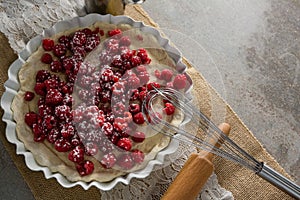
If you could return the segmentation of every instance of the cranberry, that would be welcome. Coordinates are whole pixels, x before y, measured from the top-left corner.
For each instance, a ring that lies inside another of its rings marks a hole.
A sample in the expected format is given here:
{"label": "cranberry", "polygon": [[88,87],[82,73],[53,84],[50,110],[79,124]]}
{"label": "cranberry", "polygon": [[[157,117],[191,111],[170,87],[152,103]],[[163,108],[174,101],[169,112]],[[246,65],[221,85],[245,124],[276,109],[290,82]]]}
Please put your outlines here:
{"label": "cranberry", "polygon": [[61,135],[59,130],[57,129],[59,128],[54,128],[50,130],[47,136],[47,139],[50,143],[54,144],[57,139],[60,138]]}
{"label": "cranberry", "polygon": [[46,64],[50,64],[52,61],[53,60],[51,54],[47,53],[44,53],[41,58],[41,62],[45,63]]}
{"label": "cranberry", "polygon": [[133,121],[137,124],[143,124],[145,120],[142,112],[140,112],[136,114],[133,116]]}
{"label": "cranberry", "polygon": [[57,60],[56,61],[52,61],[50,64],[50,70],[53,72],[61,72],[63,68],[63,66],[61,62]]}
{"label": "cranberry", "polygon": [[132,157],[128,154],[121,154],[117,159],[117,164],[124,169],[127,170],[131,169],[134,165],[134,163]]}
{"label": "cranberry", "polygon": [[132,147],[132,141],[128,138],[120,138],[118,142],[117,141],[117,146],[124,150],[129,151],[130,151],[130,150]]}
{"label": "cranberry", "polygon": [[34,97],[35,96],[33,92],[27,91],[26,91],[24,95],[24,100],[27,101],[31,101]]}
{"label": "cranberry", "polygon": [[36,82],[40,82],[41,83],[48,79],[50,76],[51,75],[49,71],[45,70],[39,70],[36,75]]}
{"label": "cranberry", "polygon": [[179,74],[177,75],[176,75],[173,81],[173,87],[178,90],[183,89],[186,87],[186,80],[187,80],[185,75],[183,74]]}
{"label": "cranberry", "polygon": [[58,57],[61,57],[65,55],[67,50],[65,45],[63,44],[59,44],[61,43],[54,45],[53,50],[53,54]]}
{"label": "cranberry", "polygon": [[100,163],[105,169],[109,169],[113,167],[115,165],[116,161],[117,160],[115,155],[112,153],[107,153],[109,154],[105,154],[101,160]]}
{"label": "cranberry", "polygon": [[174,114],[175,110],[175,108],[173,104],[169,103],[165,103],[165,108],[163,110],[167,115],[171,115]]}
{"label": "cranberry", "polygon": [[140,143],[144,141],[145,139],[145,134],[142,132],[139,131],[135,132],[132,136],[132,140],[135,142]]}
{"label": "cranberry", "polygon": [[34,123],[35,124],[36,124],[38,120],[38,115],[34,112],[31,111],[31,112],[26,113],[25,116],[25,122],[28,126],[32,127]]}
{"label": "cranberry", "polygon": [[144,154],[143,152],[137,149],[131,151],[131,156],[134,162],[139,164],[143,162],[144,160],[145,155]]}
{"label": "cranberry", "polygon": [[85,176],[91,174],[94,170],[94,166],[93,162],[88,160],[86,160],[82,161],[83,162],[77,164],[76,167],[76,168],[78,172],[81,176]]}
{"label": "cranberry", "polygon": [[66,152],[70,150],[71,148],[71,143],[67,140],[63,138],[60,138],[56,140],[54,144],[55,149],[59,152]]}
{"label": "cranberry", "polygon": [[69,160],[76,163],[81,163],[84,159],[84,150],[81,146],[77,146],[69,152],[68,157]]}
{"label": "cranberry", "polygon": [[46,95],[45,102],[47,105],[57,105],[61,103],[62,103],[63,99],[62,93],[57,89],[50,89],[47,93]]}
{"label": "cranberry", "polygon": [[86,42],[87,38],[85,33],[78,31],[74,34],[72,41],[75,46],[84,46],[84,45]]}
{"label": "cranberry", "polygon": [[42,41],[42,45],[45,51],[51,51],[53,49],[54,45],[54,41],[51,39],[43,39]]}

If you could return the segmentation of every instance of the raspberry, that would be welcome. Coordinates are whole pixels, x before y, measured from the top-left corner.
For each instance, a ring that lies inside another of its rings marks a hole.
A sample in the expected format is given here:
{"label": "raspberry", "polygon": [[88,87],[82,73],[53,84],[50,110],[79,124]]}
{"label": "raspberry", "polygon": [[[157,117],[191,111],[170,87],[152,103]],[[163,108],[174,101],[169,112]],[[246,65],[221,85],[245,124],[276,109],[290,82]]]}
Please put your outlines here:
{"label": "raspberry", "polygon": [[84,150],[81,146],[77,146],[69,152],[68,157],[69,160],[76,163],[81,163],[84,159]]}
{"label": "raspberry", "polygon": [[53,113],[52,107],[49,106],[44,104],[41,104],[38,108],[39,112],[38,110],[40,116],[43,117],[45,117],[47,115],[52,115]]}
{"label": "raspberry", "polygon": [[87,52],[90,52],[91,51],[100,44],[100,37],[98,35],[92,34],[94,35],[89,36],[86,41],[85,46],[86,47],[84,47]]}
{"label": "raspberry", "polygon": [[24,100],[27,101],[31,101],[34,97],[35,96],[33,92],[27,91],[26,91],[24,95]]}
{"label": "raspberry", "polygon": [[121,154],[117,159],[117,164],[124,169],[127,170],[131,169],[134,165],[134,163],[132,157],[128,154]]}
{"label": "raspberry", "polygon": [[63,138],[60,138],[56,140],[54,144],[55,149],[59,152],[66,152],[70,150],[72,146],[71,147],[71,143],[67,140]]}
{"label": "raspberry", "polygon": [[176,75],[173,81],[173,87],[178,90],[183,89],[186,87],[186,80],[187,80],[185,75],[183,74],[179,74],[177,75]]}
{"label": "raspberry", "polygon": [[65,55],[67,50],[65,45],[63,44],[59,44],[61,43],[54,45],[53,50],[53,54],[58,57],[60,58],[61,57]]}
{"label": "raspberry", "polygon": [[49,71],[45,70],[39,70],[36,75],[36,82],[43,82],[49,78],[51,74],[50,73]]}
{"label": "raspberry", "polygon": [[138,76],[140,80],[141,85],[145,84],[150,80],[150,76],[148,72],[146,71],[142,72],[141,71],[138,75]]}
{"label": "raspberry", "polygon": [[58,89],[59,85],[58,79],[57,81],[55,78],[50,78],[45,81],[44,82],[47,92],[48,91],[51,89]]}
{"label": "raspberry", "polygon": [[165,103],[165,108],[163,110],[167,115],[171,115],[174,114],[175,110],[175,108],[173,104],[169,103]]}
{"label": "raspberry", "polygon": [[144,154],[143,152],[137,149],[131,151],[131,156],[134,162],[139,164],[143,162],[144,160],[145,155]]}
{"label": "raspberry", "polygon": [[58,39],[59,43],[60,43],[64,44],[69,50],[71,47],[71,40],[69,36],[64,35],[62,36]]}
{"label": "raspberry", "polygon": [[122,138],[117,142],[117,146],[126,151],[130,151],[130,150],[132,147],[132,141],[128,138]]}
{"label": "raspberry", "polygon": [[33,127],[33,124],[36,124],[38,121],[38,115],[34,112],[31,111],[31,112],[26,113],[25,116],[25,122],[29,127]]}
{"label": "raspberry", "polygon": [[48,130],[50,131],[52,128],[56,127],[57,123],[57,121],[54,116],[50,115],[46,115],[43,120],[43,127],[44,127]]}
{"label": "raspberry", "polygon": [[122,46],[130,46],[131,42],[130,38],[128,36],[124,36],[120,38],[119,45]]}
{"label": "raspberry", "polygon": [[135,132],[132,136],[132,140],[135,142],[140,143],[144,141],[145,139],[145,134],[142,132],[139,131]]}
{"label": "raspberry", "polygon": [[135,114],[141,111],[140,105],[135,103],[133,103],[129,105],[129,112],[132,112],[130,113]]}
{"label": "raspberry", "polygon": [[133,121],[137,124],[143,124],[145,120],[143,115],[142,112],[140,112],[136,114],[133,116]]}
{"label": "raspberry", "polygon": [[116,161],[117,160],[115,155],[112,153],[107,153],[109,154],[105,154],[101,160],[100,163],[105,169],[109,169],[113,167],[115,165]]}
{"label": "raspberry", "polygon": [[89,142],[84,145],[85,149],[85,151],[86,155],[91,156],[93,156],[97,154],[98,152],[98,148],[96,144],[92,142]]}
{"label": "raspberry", "polygon": [[132,67],[136,67],[141,64],[142,64],[142,61],[140,57],[138,56],[132,56],[132,58],[130,60]]}
{"label": "raspberry", "polygon": [[61,136],[60,134],[60,130],[59,132],[58,128],[55,128],[51,129],[47,136],[47,140],[51,143],[54,144],[57,139]]}
{"label": "raspberry", "polygon": [[140,79],[134,74],[130,76],[127,81],[127,86],[132,89],[138,88],[141,84],[140,83]]}
{"label": "raspberry", "polygon": [[58,119],[63,120],[65,120],[71,116],[71,108],[69,106],[65,105],[60,105],[62,106],[58,106],[56,107],[54,112]]}
{"label": "raspberry", "polygon": [[84,46],[87,40],[87,38],[85,34],[85,33],[78,31],[74,34],[72,41],[75,46]]}
{"label": "raspberry", "polygon": [[63,97],[61,93],[58,89],[50,89],[47,93],[46,95],[45,102],[48,105],[57,105],[61,103],[62,103],[63,99]]}
{"label": "raspberry", "polygon": [[155,82],[150,82],[152,83],[148,83],[147,86],[147,90],[149,91],[155,89],[153,88],[157,89],[161,87],[159,83]]}
{"label": "raspberry", "polygon": [[34,89],[35,93],[39,95],[44,96],[46,95],[46,87],[45,83],[43,83],[37,82],[35,85]]}
{"label": "raspberry", "polygon": [[72,49],[73,54],[81,57],[85,57],[86,55],[86,51],[84,47],[85,46],[74,46]]}
{"label": "raspberry", "polygon": [[168,82],[171,81],[171,80],[173,76],[173,71],[172,71],[168,69],[165,69],[161,71],[161,74],[160,79],[164,80]]}
{"label": "raspberry", "polygon": [[80,163],[76,165],[76,168],[78,172],[81,176],[85,176],[91,174],[94,170],[94,166],[93,162],[88,160],[85,160]]}
{"label": "raspberry", "polygon": [[42,127],[37,124],[33,124],[32,130],[33,130],[34,137],[34,141],[36,142],[40,142],[45,141],[43,140],[47,137],[46,136],[43,132]]}
{"label": "raspberry", "polygon": [[85,28],[80,31],[82,32],[87,36],[89,36],[93,34],[92,30],[88,28]]}
{"label": "raspberry", "polygon": [[148,56],[148,55],[145,49],[139,49],[137,52],[137,56],[140,57],[142,64],[150,64],[151,60]]}
{"label": "raspberry", "polygon": [[105,122],[102,127],[102,129],[103,133],[107,136],[111,136],[113,132],[113,128],[114,128],[112,124],[109,122]]}
{"label": "raspberry", "polygon": [[43,39],[42,41],[42,45],[45,51],[51,51],[53,49],[54,45],[54,41],[51,39]]}
{"label": "raspberry", "polygon": [[61,72],[63,68],[63,66],[61,62],[57,60],[56,61],[52,61],[50,64],[50,70],[53,72]]}
{"label": "raspberry", "polygon": [[109,37],[116,36],[116,35],[120,37],[122,33],[123,32],[119,29],[113,29],[115,30],[108,31],[108,35]]}
{"label": "raspberry", "polygon": [[45,63],[46,64],[50,64],[52,61],[53,60],[51,54],[47,53],[44,53],[41,58],[41,62]]}

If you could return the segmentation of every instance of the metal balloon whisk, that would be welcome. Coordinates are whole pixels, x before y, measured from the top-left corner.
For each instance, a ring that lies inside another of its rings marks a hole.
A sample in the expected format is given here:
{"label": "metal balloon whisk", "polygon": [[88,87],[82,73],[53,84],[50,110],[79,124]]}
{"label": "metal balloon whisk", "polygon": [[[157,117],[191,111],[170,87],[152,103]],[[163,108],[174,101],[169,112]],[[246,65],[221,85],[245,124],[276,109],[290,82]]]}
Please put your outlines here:
{"label": "metal balloon whisk", "polygon": [[[154,88],[154,90],[150,91],[144,100],[142,110],[148,121],[146,120],[149,126],[154,130],[189,145],[193,145],[198,148],[211,152],[226,159],[233,161],[249,169],[272,184],[295,198],[300,199],[300,187],[273,169],[262,162],[260,162],[250,155],[227,136],[206,116],[197,108],[193,104],[191,100],[185,96],[185,94],[170,88]],[[189,121],[187,125],[186,124],[187,130],[179,126],[174,125],[168,122],[168,120],[162,118],[158,113],[156,106],[158,100],[163,100],[169,102],[182,112]],[[223,147],[221,148],[216,148],[211,143],[212,139]],[[189,130],[201,130],[201,134],[193,134]]]}

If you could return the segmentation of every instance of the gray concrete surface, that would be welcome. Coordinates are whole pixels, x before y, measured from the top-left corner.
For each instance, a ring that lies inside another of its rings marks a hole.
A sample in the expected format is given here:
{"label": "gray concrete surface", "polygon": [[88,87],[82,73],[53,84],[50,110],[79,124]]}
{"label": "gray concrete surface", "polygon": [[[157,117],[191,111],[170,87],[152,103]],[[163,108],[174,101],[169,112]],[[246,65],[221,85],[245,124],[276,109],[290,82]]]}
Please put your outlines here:
{"label": "gray concrete surface", "polygon": [[[163,28],[167,34],[189,60],[202,71],[207,79],[233,108],[245,124],[293,178],[300,184],[300,107],[299,103],[300,93],[300,0],[294,0],[222,0],[216,1],[204,0],[200,1],[186,0],[166,0],[162,1],[148,0],[142,6],[156,22]],[[0,200],[18,199],[31,200],[33,197],[1,143],[0,146]]]}

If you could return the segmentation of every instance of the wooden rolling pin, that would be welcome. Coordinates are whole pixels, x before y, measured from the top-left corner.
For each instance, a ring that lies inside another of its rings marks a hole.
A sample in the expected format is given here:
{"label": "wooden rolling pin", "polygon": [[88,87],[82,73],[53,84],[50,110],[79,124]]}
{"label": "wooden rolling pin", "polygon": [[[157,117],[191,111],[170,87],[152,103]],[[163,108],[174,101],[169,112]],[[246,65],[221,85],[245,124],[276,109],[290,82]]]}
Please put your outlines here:
{"label": "wooden rolling pin", "polygon": [[[162,200],[195,200],[204,185],[213,172],[214,168],[212,161],[214,155],[212,153],[205,151],[201,151],[198,153],[192,153],[179,173],[162,198]],[[228,135],[230,131],[230,125],[226,123],[219,124],[219,129],[223,131],[224,134]],[[210,141],[211,144],[218,148],[221,146],[214,141]]]}

